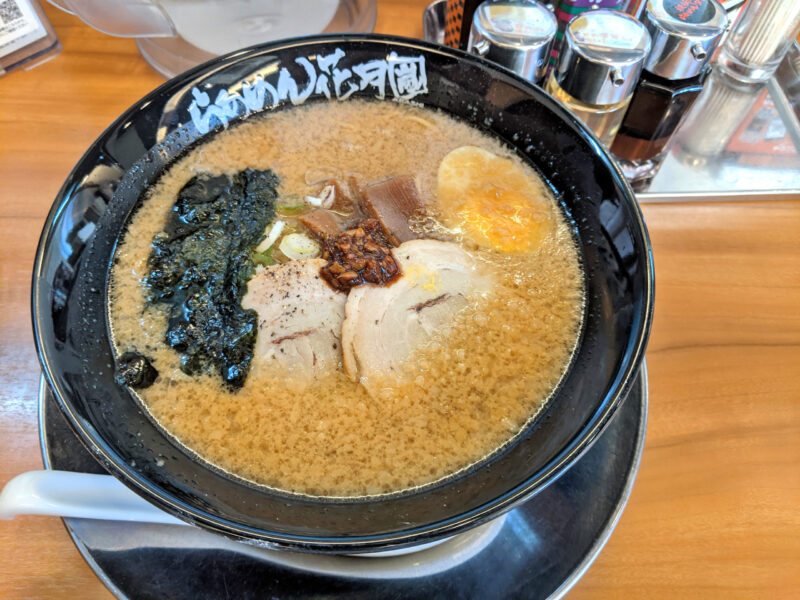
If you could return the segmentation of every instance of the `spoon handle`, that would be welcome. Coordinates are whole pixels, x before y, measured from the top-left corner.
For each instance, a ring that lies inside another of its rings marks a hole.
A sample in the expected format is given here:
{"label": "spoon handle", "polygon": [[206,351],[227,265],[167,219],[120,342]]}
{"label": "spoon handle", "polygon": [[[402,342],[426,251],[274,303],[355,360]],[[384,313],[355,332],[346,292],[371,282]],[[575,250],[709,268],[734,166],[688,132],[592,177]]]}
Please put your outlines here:
{"label": "spoon handle", "polygon": [[112,476],[52,470],[25,472],[10,480],[0,492],[0,519],[11,519],[18,515],[26,514],[49,515],[68,517],[187,525],[187,523],[168,514],[139,496]]}

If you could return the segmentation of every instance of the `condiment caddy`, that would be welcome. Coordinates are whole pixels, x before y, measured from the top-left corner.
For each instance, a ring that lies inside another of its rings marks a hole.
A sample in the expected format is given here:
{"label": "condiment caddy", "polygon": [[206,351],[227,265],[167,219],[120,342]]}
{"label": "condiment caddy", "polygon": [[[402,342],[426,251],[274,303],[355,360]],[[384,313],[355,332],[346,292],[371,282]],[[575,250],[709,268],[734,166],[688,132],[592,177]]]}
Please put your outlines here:
{"label": "condiment caddy", "polygon": [[[530,0],[487,0],[470,11],[470,22],[461,22],[462,33],[469,26],[468,50],[511,69],[537,85],[541,85],[582,120],[612,152],[626,176],[638,191],[646,189],[667,153],[669,141],[704,88],[713,63],[746,84],[763,81],[771,75],[800,27],[800,4],[789,0],[752,0],[742,9],[722,50],[717,53],[729,25],[726,9],[718,0],[649,0],[645,3],[612,1],[601,4],[567,0],[547,4]],[[433,27],[437,13],[447,23],[449,2],[442,0],[426,10],[426,32]]]}
{"label": "condiment caddy", "polygon": [[643,71],[620,129],[610,148],[628,179],[637,187],[649,183],[664,157],[668,141],[702,90],[709,71],[709,63],[727,26],[727,15],[717,0],[708,0],[701,9],[688,15],[677,10],[674,0],[650,0],[641,20],[651,36],[652,49],[644,64]]}

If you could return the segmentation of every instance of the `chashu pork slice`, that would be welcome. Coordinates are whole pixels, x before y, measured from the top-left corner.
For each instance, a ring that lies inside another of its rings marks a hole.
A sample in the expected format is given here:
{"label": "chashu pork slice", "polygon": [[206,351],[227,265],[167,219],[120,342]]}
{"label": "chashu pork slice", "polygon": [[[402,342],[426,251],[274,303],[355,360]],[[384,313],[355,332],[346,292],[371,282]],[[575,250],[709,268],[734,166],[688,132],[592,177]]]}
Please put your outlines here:
{"label": "chashu pork slice", "polygon": [[365,285],[351,290],[345,308],[345,319],[342,327],[343,367],[354,382],[360,380],[370,392],[370,377],[375,374],[393,375],[414,350],[427,342],[436,334],[445,333],[450,326],[456,313],[467,305],[473,297],[491,290],[492,279],[481,271],[476,261],[457,244],[435,240],[422,239],[405,242],[392,251],[401,266],[402,275],[396,282],[388,286]]}
{"label": "chashu pork slice", "polygon": [[258,330],[255,352],[257,358],[284,368],[302,380],[307,380],[318,374],[335,370],[341,361],[341,332],[346,298],[344,294],[334,291],[319,275],[320,269],[326,262],[321,259],[306,259],[263,268],[248,282],[248,291],[242,302],[243,309],[256,309],[258,316]]}

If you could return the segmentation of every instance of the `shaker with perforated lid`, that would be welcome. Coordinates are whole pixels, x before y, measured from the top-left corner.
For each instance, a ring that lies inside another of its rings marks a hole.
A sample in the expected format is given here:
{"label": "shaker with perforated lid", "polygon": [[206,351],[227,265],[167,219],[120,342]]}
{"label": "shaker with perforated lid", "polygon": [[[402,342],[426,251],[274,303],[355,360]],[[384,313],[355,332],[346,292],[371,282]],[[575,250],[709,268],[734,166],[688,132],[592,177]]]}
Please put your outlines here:
{"label": "shaker with perforated lid", "polygon": [[561,101],[592,130],[604,144],[609,145],[615,136],[628,105],[651,47],[650,36],[642,24],[629,15],[614,10],[595,10],[583,13],[571,21],[567,28],[558,64],[547,81],[547,91]]}
{"label": "shaker with perforated lid", "polygon": [[541,83],[545,75],[548,61],[557,29],[556,19],[552,12],[540,3],[528,0],[501,0],[492,2],[485,2],[478,7],[473,17],[468,49],[472,52],[493,61],[514,71],[534,83]]}
{"label": "shaker with perforated lid", "polygon": [[709,69],[708,65],[727,26],[727,12],[717,0],[649,0],[642,20],[652,38],[652,51],[645,62],[643,73],[611,149],[626,176],[635,184],[633,189],[641,189],[654,175],[663,158],[668,141],[702,89]]}

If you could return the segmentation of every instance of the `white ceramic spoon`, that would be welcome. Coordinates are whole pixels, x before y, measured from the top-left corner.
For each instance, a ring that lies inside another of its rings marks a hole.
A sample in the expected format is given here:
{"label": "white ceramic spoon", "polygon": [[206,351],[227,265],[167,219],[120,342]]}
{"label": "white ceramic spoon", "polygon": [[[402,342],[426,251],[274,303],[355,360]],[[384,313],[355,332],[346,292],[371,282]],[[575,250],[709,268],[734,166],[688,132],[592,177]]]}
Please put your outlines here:
{"label": "white ceramic spoon", "polygon": [[189,524],[166,513],[142,498],[112,476],[52,470],[24,472],[10,480],[0,493],[0,519],[10,519],[23,514],[51,515],[56,516],[183,525]]}
{"label": "white ceramic spoon", "polygon": [[[185,522],[166,513],[142,498],[112,476],[53,470],[43,470],[23,473],[10,480],[0,492],[0,519],[10,520],[19,515],[45,515],[66,517],[154,523],[174,525],[190,525]],[[499,531],[505,519],[505,515],[488,523],[462,534],[409,547],[356,555],[363,558],[376,558],[397,557],[425,550],[449,541],[460,539],[468,550],[470,556],[491,541]],[[455,558],[447,557],[452,562]],[[481,543],[475,545],[475,540]]]}

